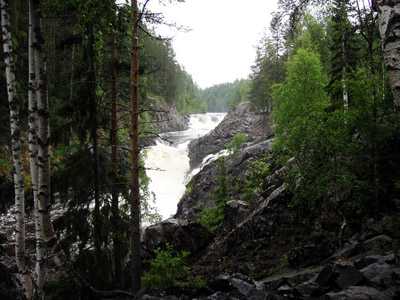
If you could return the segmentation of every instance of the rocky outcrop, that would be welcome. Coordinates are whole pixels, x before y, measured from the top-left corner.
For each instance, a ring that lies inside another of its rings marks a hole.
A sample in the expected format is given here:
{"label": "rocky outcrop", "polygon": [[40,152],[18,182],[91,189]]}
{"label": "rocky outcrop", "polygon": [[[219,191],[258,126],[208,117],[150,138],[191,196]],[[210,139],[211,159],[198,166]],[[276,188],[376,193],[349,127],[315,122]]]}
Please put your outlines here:
{"label": "rocky outcrop", "polygon": [[194,257],[201,251],[213,240],[214,236],[207,228],[196,222],[188,222],[187,220],[170,218],[160,223],[148,227],[145,232],[143,238],[143,243],[147,252],[152,252],[158,248],[162,248],[167,242],[177,251],[189,251]]}
{"label": "rocky outcrop", "polygon": [[[346,260],[340,259],[332,261],[307,280],[299,280],[300,277],[289,273],[271,279],[267,278],[263,283],[267,291],[273,293],[277,298],[286,297],[283,299],[315,299],[338,300],[350,299],[354,300],[373,299],[399,299],[400,295],[400,282],[399,253],[392,251],[384,255],[363,255]],[[374,251],[381,251],[382,249],[375,248]]]}
{"label": "rocky outcrop", "polygon": [[[285,299],[300,300],[314,299],[319,300],[389,300],[400,299],[400,252],[391,251],[383,255],[370,255],[366,254],[346,260],[339,259],[331,261],[324,266],[315,266],[300,270],[285,269],[261,281],[256,281],[241,273],[221,274],[213,278],[203,287],[188,295],[168,296],[155,292],[143,295],[141,299],[166,300],[186,300],[190,299],[197,300],[281,300]],[[374,251],[381,251],[377,247]]]}
{"label": "rocky outcrop", "polygon": [[148,98],[145,103],[148,108],[148,113],[150,120],[151,125],[153,126],[157,133],[162,133],[167,132],[187,130],[189,126],[189,118],[187,115],[183,115],[179,114],[174,104],[159,98]]}
{"label": "rocky outcrop", "polygon": [[190,165],[192,169],[198,166],[202,162],[203,158],[210,154],[215,154],[226,148],[226,145],[231,142],[236,133],[245,133],[247,136],[248,143],[253,143],[258,140],[264,140],[273,135],[272,130],[268,121],[268,117],[264,113],[257,111],[252,111],[249,102],[242,102],[232,109],[217,127],[205,136],[193,141],[189,145],[189,151]]}
{"label": "rocky outcrop", "polygon": [[[185,194],[178,204],[178,208],[175,217],[186,219],[190,221],[197,221],[203,207],[213,207],[214,205],[211,196],[217,187],[218,183],[216,179],[220,172],[217,161],[214,161],[203,167],[200,172],[193,177],[190,183],[191,191]],[[268,154],[271,149],[273,139],[266,140],[260,141],[242,149],[237,157],[226,157],[226,163],[228,175],[228,186],[234,186],[246,179],[247,175],[251,172],[252,166],[252,162],[263,157]],[[232,200],[241,200],[240,191],[236,192],[232,190],[230,191]]]}

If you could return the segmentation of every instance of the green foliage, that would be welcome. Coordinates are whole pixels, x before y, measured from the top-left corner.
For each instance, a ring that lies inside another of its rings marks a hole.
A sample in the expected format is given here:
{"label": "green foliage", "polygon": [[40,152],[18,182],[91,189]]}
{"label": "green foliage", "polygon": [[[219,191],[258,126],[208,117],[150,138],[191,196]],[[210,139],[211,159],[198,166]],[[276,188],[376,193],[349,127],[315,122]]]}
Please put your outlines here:
{"label": "green foliage", "polygon": [[226,83],[215,85],[200,91],[200,95],[202,100],[207,104],[207,111],[212,112],[227,112],[231,107],[236,105],[241,102],[248,101],[249,99],[249,94],[250,84],[249,80],[242,79],[236,81],[232,83]]}
{"label": "green foliage", "polygon": [[186,186],[186,189],[182,197],[182,198],[187,195],[190,194],[196,183],[194,177],[192,177],[189,182]]}
{"label": "green foliage", "polygon": [[283,81],[286,70],[284,62],[284,57],[281,56],[274,42],[269,39],[262,40],[263,45],[257,48],[255,64],[251,68],[252,72],[250,76],[251,80],[250,95],[250,101],[253,108],[262,110],[266,112],[270,110],[273,104],[272,97],[272,86]]}
{"label": "green foliage", "polygon": [[186,72],[184,68],[177,63],[175,58],[175,54],[170,41],[163,41],[146,36],[143,36],[143,50],[142,54],[143,66],[143,71],[142,78],[145,78],[145,82],[146,94],[164,98],[168,102],[174,103],[179,112],[185,114],[205,112],[207,108],[206,104],[200,97],[200,93],[198,88],[194,82],[191,75]]}
{"label": "green foliage", "polygon": [[190,278],[190,271],[187,265],[187,262],[190,252],[185,251],[174,254],[172,246],[167,243],[165,251],[159,248],[155,251],[156,257],[149,261],[150,265],[149,271],[145,272],[142,278],[142,282],[143,286],[148,286],[163,291],[167,290],[170,286],[191,287],[197,287],[205,284],[197,278],[196,278],[191,281],[187,280]]}
{"label": "green foliage", "polygon": [[213,232],[217,232],[220,222],[223,220],[224,216],[222,212],[217,208],[207,207],[203,207],[199,216],[198,222],[204,226],[208,228]]}
{"label": "green foliage", "polygon": [[228,178],[225,159],[224,157],[220,157],[218,161],[218,165],[220,170],[220,174],[218,176],[218,185],[214,193],[211,197],[216,207],[203,207],[199,217],[199,223],[208,228],[215,233],[218,230],[220,222],[224,219],[224,213],[223,213],[226,202],[230,201],[227,182]]}
{"label": "green foliage", "polygon": [[255,190],[261,186],[264,180],[270,173],[271,157],[270,155],[266,155],[260,159],[252,162],[251,166],[250,173],[241,185],[240,183],[238,187],[238,192],[242,193],[244,201],[250,201],[252,195]]}
{"label": "green foliage", "polygon": [[44,290],[45,290],[46,299],[53,300],[68,300],[72,298],[79,299],[81,296],[81,292],[77,286],[71,281],[73,280],[63,277],[55,280],[49,280],[46,282]]}
{"label": "green foliage", "polygon": [[239,148],[240,150],[241,145],[247,142],[247,135],[243,133],[237,133],[233,138],[232,142],[226,145],[227,149],[228,150],[230,155],[233,155],[233,157],[237,157],[239,153]]}
{"label": "green foliage", "polygon": [[[334,184],[333,188],[337,194],[341,189],[342,183],[348,183],[344,174],[342,178],[344,157],[340,155],[346,144],[347,137],[343,111],[338,111],[332,114],[327,113],[328,98],[325,92],[326,78],[322,71],[322,66],[316,54],[299,48],[297,54],[288,62],[288,76],[284,84],[276,86],[274,90],[275,106],[273,114],[276,125],[276,132],[277,140],[274,146],[274,150],[279,153],[279,160],[284,163],[291,157],[295,157],[298,167],[288,177],[292,187],[298,186],[295,196],[296,203],[307,202],[313,206],[315,200],[322,196],[328,188],[332,188],[331,184]],[[297,180],[301,174],[300,187]]]}

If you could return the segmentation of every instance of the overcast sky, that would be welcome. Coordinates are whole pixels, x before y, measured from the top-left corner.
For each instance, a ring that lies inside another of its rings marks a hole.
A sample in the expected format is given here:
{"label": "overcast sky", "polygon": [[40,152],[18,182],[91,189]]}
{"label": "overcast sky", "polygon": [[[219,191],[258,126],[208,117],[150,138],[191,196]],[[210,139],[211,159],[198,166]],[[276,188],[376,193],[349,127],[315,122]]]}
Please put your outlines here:
{"label": "overcast sky", "polygon": [[166,31],[166,27],[155,29],[159,33],[174,36],[173,43],[178,63],[183,66],[188,73],[192,75],[195,82],[202,88],[210,87],[215,84],[234,81],[236,79],[247,78],[250,73],[250,66],[254,63],[256,46],[266,28],[268,28],[271,17],[271,12],[275,10],[277,0],[187,0],[183,3],[171,4],[160,6],[157,0],[151,0],[147,7],[153,12],[162,12],[167,21],[186,26],[192,29],[189,33]]}

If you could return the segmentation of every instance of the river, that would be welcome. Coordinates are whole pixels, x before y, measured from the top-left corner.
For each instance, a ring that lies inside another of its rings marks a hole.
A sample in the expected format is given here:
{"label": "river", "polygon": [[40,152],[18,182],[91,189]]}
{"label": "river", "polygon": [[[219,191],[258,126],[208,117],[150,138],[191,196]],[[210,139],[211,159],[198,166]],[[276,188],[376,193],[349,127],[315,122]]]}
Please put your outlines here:
{"label": "river", "polygon": [[205,114],[194,114],[190,116],[189,130],[170,132],[162,134],[162,139],[158,139],[155,145],[147,149],[147,157],[145,161],[145,166],[147,170],[147,174],[151,180],[149,187],[150,191],[155,194],[155,206],[162,217],[162,219],[166,219],[175,214],[177,209],[177,204],[184,192],[187,181],[190,180],[188,150],[188,144],[193,140],[205,135],[217,126],[225,117],[226,113],[209,113]]}

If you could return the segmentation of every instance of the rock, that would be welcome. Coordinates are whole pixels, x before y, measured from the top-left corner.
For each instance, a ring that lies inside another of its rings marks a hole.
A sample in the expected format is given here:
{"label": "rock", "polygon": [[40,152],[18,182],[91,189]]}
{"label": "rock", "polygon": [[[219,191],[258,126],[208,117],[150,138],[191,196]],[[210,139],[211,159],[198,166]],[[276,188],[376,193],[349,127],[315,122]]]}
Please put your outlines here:
{"label": "rock", "polygon": [[176,251],[190,251],[192,255],[195,255],[205,248],[213,239],[213,234],[206,228],[200,224],[194,222],[190,223],[185,220],[171,218],[159,223],[151,226],[146,229],[143,238],[143,242],[146,248],[149,252],[153,251],[160,247],[162,247],[167,243],[171,244]]}
{"label": "rock", "polygon": [[216,277],[214,281],[210,283],[209,288],[212,290],[216,291],[216,293],[208,297],[200,299],[244,299],[265,300],[268,294],[257,286],[254,281],[249,278],[245,275],[236,273],[232,275],[220,275]]}
{"label": "rock", "polygon": [[17,286],[15,278],[10,270],[5,266],[1,263],[0,264],[0,299],[9,300],[21,299],[25,299],[24,294],[23,296],[21,292],[17,287]]}
{"label": "rock", "polygon": [[286,277],[281,277],[281,278],[271,281],[265,283],[267,291],[269,291],[271,292],[279,289],[280,287],[285,286],[289,286],[289,285],[288,281]]}
{"label": "rock", "polygon": [[294,159],[290,159],[285,166],[278,170],[277,170],[272,174],[264,179],[262,186],[262,192],[263,190],[262,197],[267,198],[273,191],[277,189],[284,184],[285,179],[288,173],[297,167],[297,165]]}
{"label": "rock", "polygon": [[298,285],[294,288],[295,294],[297,296],[303,297],[307,299],[311,297],[317,297],[323,294],[328,291],[330,289],[326,287],[322,287],[316,283],[315,278],[310,280],[309,280]]}
{"label": "rock", "polygon": [[326,266],[325,266],[323,270],[317,275],[316,280],[317,283],[322,286],[331,287],[336,283],[336,279],[338,278],[339,274],[336,269],[335,269],[330,265]]}
{"label": "rock", "polygon": [[394,269],[389,269],[377,275],[370,280],[373,284],[379,285],[385,288],[389,288],[393,286],[400,286],[400,268],[396,268]]}
{"label": "rock", "polygon": [[364,268],[360,270],[369,282],[372,282],[376,276],[377,277],[379,275],[392,269],[392,267],[388,264],[385,262],[381,262],[383,261],[379,262],[376,262],[371,264]]}
{"label": "rock", "polygon": [[390,222],[387,217],[383,217],[383,218],[377,220],[373,218],[369,218],[363,221],[361,229],[361,234],[360,241],[365,241],[366,239],[370,239],[384,233],[388,223]]}
{"label": "rock", "polygon": [[[174,217],[177,218],[182,218],[192,222],[197,221],[201,212],[203,207],[215,207],[215,204],[211,198],[211,196],[216,190],[218,183],[216,179],[220,173],[218,162],[214,161],[202,167],[201,171],[194,176],[189,184],[191,187],[190,192],[183,196],[178,205],[178,210]],[[228,175],[228,186],[234,186],[241,181],[244,181],[253,161],[263,157],[271,148],[272,141],[268,140],[256,144],[243,149],[237,158],[231,157],[226,158],[225,163],[227,167]],[[240,198],[235,198],[235,192],[231,191],[231,198],[240,201]],[[243,216],[248,216],[248,212]]]}
{"label": "rock", "polygon": [[344,290],[350,286],[354,286],[359,284],[364,278],[364,273],[360,271],[359,271],[353,266],[346,266],[346,267],[339,271],[339,274],[337,279],[336,282],[339,287]]}
{"label": "rock", "polygon": [[354,262],[354,266],[359,270],[364,268],[378,261],[379,260],[378,256],[365,256],[367,257],[363,257]]}
{"label": "rock", "polygon": [[375,251],[388,249],[390,248],[392,244],[392,240],[393,239],[388,236],[384,235],[379,235],[363,242],[361,246],[363,252],[365,252],[373,250]]}
{"label": "rock", "polygon": [[354,242],[346,243],[344,246],[344,247],[339,250],[335,253],[329,258],[330,260],[345,259],[356,255],[359,254],[360,250],[360,243],[357,241],[352,241]]}
{"label": "rock", "polygon": [[151,123],[158,133],[187,130],[189,126],[189,120],[188,116],[184,116],[179,114],[174,104],[166,101],[164,99],[146,98],[146,104],[150,107],[150,111],[148,113],[152,123]]}
{"label": "rock", "polygon": [[238,224],[242,221],[249,215],[250,211],[249,204],[243,201],[240,201],[232,200],[227,202],[224,208],[224,218],[221,224],[220,229],[221,232],[228,232],[237,227]]}
{"label": "rock", "polygon": [[391,253],[387,255],[373,255],[365,256],[359,259],[354,262],[354,266],[359,270],[364,268],[376,262],[386,263],[391,264],[395,264],[397,263],[397,259],[395,253]]}
{"label": "rock", "polygon": [[226,145],[231,142],[236,133],[245,133],[247,136],[247,141],[252,142],[262,137],[269,137],[273,135],[272,130],[268,123],[268,116],[258,111],[251,111],[251,106],[249,102],[242,102],[232,109],[218,126],[207,135],[197,140],[192,141],[189,145],[189,151],[190,165],[192,169],[198,166],[207,155],[211,154],[215,154],[226,148]]}
{"label": "rock", "polygon": [[304,241],[306,245],[301,245],[292,249],[289,254],[288,262],[290,266],[302,266],[306,267],[320,263],[322,261],[331,255],[335,248],[334,239],[334,234],[324,231],[318,231],[313,233]]}
{"label": "rock", "polygon": [[359,286],[351,286],[346,290],[341,292],[335,293],[330,293],[326,294],[325,299],[328,300],[379,300],[392,300],[392,291],[383,292],[371,287]]}

